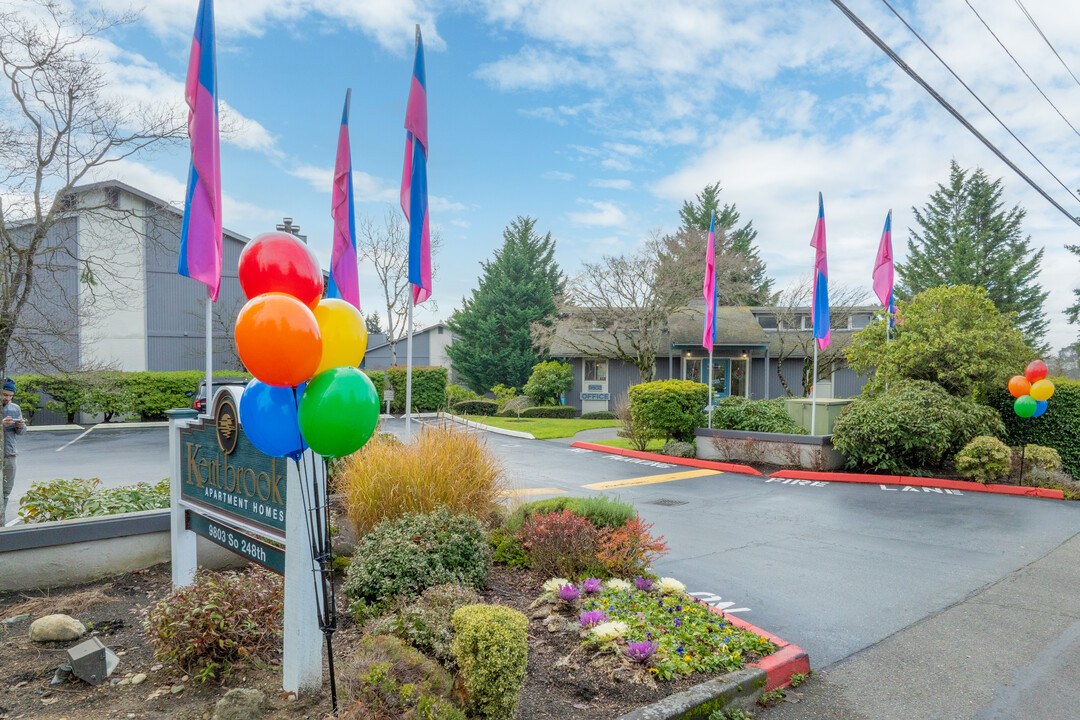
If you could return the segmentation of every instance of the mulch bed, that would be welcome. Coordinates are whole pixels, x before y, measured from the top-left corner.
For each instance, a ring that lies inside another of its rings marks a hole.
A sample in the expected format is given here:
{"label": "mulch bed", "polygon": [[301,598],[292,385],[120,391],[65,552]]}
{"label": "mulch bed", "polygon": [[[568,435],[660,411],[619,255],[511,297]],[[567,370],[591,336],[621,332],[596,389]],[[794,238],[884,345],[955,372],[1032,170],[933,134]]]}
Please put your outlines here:
{"label": "mulch bed", "polygon": [[[262,689],[272,704],[269,720],[292,718],[328,718],[331,710],[327,681],[321,694],[295,699],[282,696],[280,665],[240,664],[223,683],[194,681],[178,669],[156,662],[135,611],[168,593],[171,583],[168,564],[160,566],[70,588],[0,594],[0,621],[30,610],[33,616],[0,625],[0,718],[58,720],[65,718],[126,718],[210,720],[216,701],[233,687]],[[710,678],[700,675],[650,686],[635,681],[630,673],[612,673],[612,662],[593,658],[583,650],[577,633],[550,632],[539,619],[529,622],[529,661],[517,717],[522,720],[560,719],[607,720]],[[38,644],[30,642],[27,629],[34,618],[61,611],[79,619],[121,658],[110,682],[95,687],[74,679],[50,686],[56,667],[67,660],[66,650],[80,641]],[[486,602],[503,604],[525,612],[541,591],[542,579],[497,565],[481,595]],[[339,670],[362,629],[343,616],[333,642]],[[572,667],[555,667],[556,661],[573,653]],[[148,676],[142,684],[132,685],[130,679],[141,672]],[[348,607],[344,597],[338,607]]]}

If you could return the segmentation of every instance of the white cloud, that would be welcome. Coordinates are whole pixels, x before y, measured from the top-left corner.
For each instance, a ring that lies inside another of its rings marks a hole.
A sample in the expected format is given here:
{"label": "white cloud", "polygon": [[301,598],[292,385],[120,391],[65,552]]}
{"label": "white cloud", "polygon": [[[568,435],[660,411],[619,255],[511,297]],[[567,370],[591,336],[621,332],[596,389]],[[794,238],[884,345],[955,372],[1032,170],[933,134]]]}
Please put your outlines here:
{"label": "white cloud", "polygon": [[589,184],[592,187],[605,188],[619,190],[628,190],[631,186],[631,181],[624,179],[592,179]]}
{"label": "white cloud", "polygon": [[545,172],[540,176],[544,179],[559,181],[569,181],[574,178],[574,174],[565,172],[552,170]]}
{"label": "white cloud", "polygon": [[580,200],[578,202],[592,207],[591,211],[573,212],[567,214],[572,223],[580,225],[606,227],[625,227],[629,221],[629,217],[614,203]]}
{"label": "white cloud", "polygon": [[495,62],[482,65],[476,72],[477,77],[489,81],[501,90],[546,89],[561,85],[574,84],[582,84],[588,86],[597,86],[599,80],[586,65],[574,58],[554,51],[527,46],[516,55],[503,58]]}

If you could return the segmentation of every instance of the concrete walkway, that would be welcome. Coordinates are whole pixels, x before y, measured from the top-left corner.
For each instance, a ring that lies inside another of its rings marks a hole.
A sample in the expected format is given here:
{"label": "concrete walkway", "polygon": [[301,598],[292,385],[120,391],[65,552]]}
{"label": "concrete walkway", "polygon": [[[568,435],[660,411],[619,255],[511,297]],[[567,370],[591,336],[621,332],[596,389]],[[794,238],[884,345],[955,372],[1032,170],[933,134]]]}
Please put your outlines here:
{"label": "concrete walkway", "polygon": [[549,440],[552,442],[568,445],[574,442],[582,441],[585,442],[595,442],[603,440],[609,440],[617,438],[618,427],[608,427],[581,431],[570,437],[556,438]]}
{"label": "concrete walkway", "polygon": [[1080,697],[1080,573],[1080,536],[1074,536],[1047,555],[958,603],[828,667],[798,692],[799,703],[784,703],[757,716],[768,720],[908,720],[912,718],[951,720],[1001,720],[1017,718],[1028,720],[1057,720],[1078,716]]}

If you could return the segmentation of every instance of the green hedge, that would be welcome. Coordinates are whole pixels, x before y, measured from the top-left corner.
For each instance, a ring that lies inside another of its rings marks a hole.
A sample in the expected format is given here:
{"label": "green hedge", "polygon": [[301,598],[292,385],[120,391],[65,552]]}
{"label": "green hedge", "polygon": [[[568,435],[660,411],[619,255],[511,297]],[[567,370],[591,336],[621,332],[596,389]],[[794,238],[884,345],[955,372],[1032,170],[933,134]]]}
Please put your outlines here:
{"label": "green hedge", "polygon": [[751,400],[744,397],[732,396],[724,398],[717,403],[712,414],[712,427],[716,429],[725,429],[742,431],[796,434],[806,434],[809,432],[796,423],[786,411],[784,398],[777,398],[770,400]]}
{"label": "green hedge", "polygon": [[615,413],[610,411],[596,411],[594,412],[583,413],[580,417],[580,419],[587,420],[612,420],[616,419]]}
{"label": "green hedge", "polygon": [[1047,410],[1042,417],[1023,419],[1018,417],[1013,410],[1013,397],[1003,388],[992,396],[990,404],[1000,412],[1006,428],[1005,441],[1011,446],[1017,446],[1025,442],[1054,448],[1062,456],[1063,470],[1076,479],[1080,480],[1080,382],[1055,377],[1053,381],[1056,387],[1055,393],[1048,401]]}
{"label": "green hedge", "polygon": [[519,611],[502,605],[467,605],[456,610],[452,617],[454,631],[453,651],[460,669],[466,692],[466,715],[481,720],[514,720],[525,676],[528,656],[528,619]]}
{"label": "green hedge", "polygon": [[455,415],[465,415],[494,416],[498,409],[498,405],[495,401],[483,400],[467,400],[455,404],[452,409]]}
{"label": "green hedge", "polygon": [[508,532],[515,534],[521,530],[527,518],[535,514],[559,513],[567,509],[590,520],[597,527],[621,527],[638,515],[632,504],[605,496],[583,497],[562,496],[534,501],[523,504],[508,517],[504,525]]}
{"label": "green hedge", "polygon": [[[28,418],[32,420],[34,411],[42,408],[65,415],[69,423],[73,422],[77,413],[103,414],[107,420],[126,415],[135,415],[145,419],[163,419],[167,409],[191,407],[192,399],[187,393],[195,393],[206,373],[202,371],[147,372],[101,371],[50,375],[22,375],[13,377],[17,386],[16,401]],[[215,377],[251,377],[250,374],[225,370],[213,373]]]}
{"label": "green hedge", "polygon": [[536,407],[526,408],[521,412],[520,417],[525,418],[541,418],[568,419],[576,417],[578,413],[578,408],[571,406],[534,406]]}
{"label": "green hedge", "polygon": [[679,380],[664,380],[640,384],[629,388],[630,411],[653,436],[690,442],[694,441],[694,429],[706,425],[704,409],[708,401],[708,387],[702,383]]}
{"label": "green hedge", "polygon": [[[447,392],[448,370],[443,367],[412,367],[412,401],[414,412],[433,412],[447,405]],[[394,391],[394,399],[390,405],[390,412],[399,414],[404,413],[407,381],[407,375],[405,366],[394,366],[385,371],[373,370],[364,370],[375,387],[379,397],[380,405],[385,412],[384,387],[387,374]]]}

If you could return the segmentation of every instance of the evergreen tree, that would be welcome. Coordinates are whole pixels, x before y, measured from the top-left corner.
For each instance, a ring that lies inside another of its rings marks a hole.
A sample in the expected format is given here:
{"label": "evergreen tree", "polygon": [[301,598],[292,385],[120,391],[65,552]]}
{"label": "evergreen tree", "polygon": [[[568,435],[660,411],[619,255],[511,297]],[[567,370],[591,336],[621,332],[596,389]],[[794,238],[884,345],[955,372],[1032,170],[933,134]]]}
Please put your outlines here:
{"label": "evergreen tree", "polygon": [[1023,237],[1021,227],[1026,212],[1018,205],[1006,212],[1002,207],[1002,180],[990,182],[982,169],[967,173],[952,160],[948,185],[940,185],[922,210],[912,208],[919,228],[909,228],[907,260],[896,265],[899,278],[898,296],[907,298],[934,287],[968,285],[985,287],[998,312],[1014,315],[1016,326],[1023,332],[1028,343],[1036,348],[1041,348],[1048,323],[1043,306],[1048,293],[1043,291],[1037,279],[1044,250],[1033,251],[1029,237]]}
{"label": "evergreen tree", "polygon": [[[1065,310],[1065,312],[1069,322],[1072,324],[1080,324],[1080,288],[1074,288],[1073,291],[1076,298],[1076,302]],[[1075,255],[1080,259],[1080,245],[1066,245],[1066,249]],[[1075,345],[1076,349],[1080,349],[1080,338]]]}
{"label": "evergreen tree", "polygon": [[369,315],[365,318],[365,325],[366,329],[369,334],[381,334],[382,332],[379,314],[376,312]]}
{"label": "evergreen tree", "polygon": [[714,246],[716,256],[718,300],[721,304],[742,305],[766,305],[772,298],[772,279],[767,277],[765,266],[754,243],[758,233],[750,221],[738,227],[741,217],[734,204],[724,204],[721,208],[719,200],[720,182],[706,186],[696,198],[696,202],[684,201],[680,214],[682,225],[676,233],[666,238],[668,253],[678,264],[686,264],[700,272],[700,266],[704,261],[711,216],[716,213]]}
{"label": "evergreen tree", "polygon": [[484,393],[497,384],[521,388],[528,381],[534,365],[544,359],[532,339],[531,330],[534,323],[550,326],[556,311],[555,298],[561,293],[564,278],[554,259],[555,243],[549,231],[543,238],[535,232],[536,219],[519,216],[503,231],[504,242],[491,261],[481,262],[483,272],[470,300],[463,298],[462,307],[454,312],[448,323],[456,338],[447,350],[455,373],[475,392]]}

